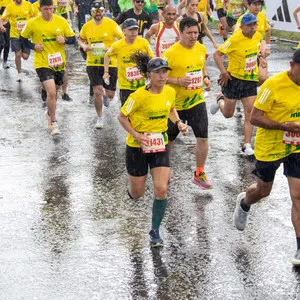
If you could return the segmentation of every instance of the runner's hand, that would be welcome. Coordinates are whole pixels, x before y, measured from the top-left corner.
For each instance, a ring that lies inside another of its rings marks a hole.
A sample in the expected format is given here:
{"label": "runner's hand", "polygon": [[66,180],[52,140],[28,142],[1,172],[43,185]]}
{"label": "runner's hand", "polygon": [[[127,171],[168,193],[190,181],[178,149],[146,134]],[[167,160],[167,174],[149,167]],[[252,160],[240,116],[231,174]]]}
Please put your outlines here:
{"label": "runner's hand", "polygon": [[285,122],[284,124],[283,122],[283,127],[285,131],[294,132],[300,132],[300,122]]}
{"label": "runner's hand", "polygon": [[188,76],[183,77],[177,78],[177,85],[183,86],[186,87],[191,84],[192,81],[190,77]]}
{"label": "runner's hand", "polygon": [[61,44],[65,44],[65,40],[63,36],[59,35],[57,35],[56,38],[57,43]]}
{"label": "runner's hand", "polygon": [[134,137],[134,138],[138,143],[141,147],[147,147],[149,142],[152,140],[150,139],[146,136],[144,134],[140,133],[137,132],[133,137]]}
{"label": "runner's hand", "polygon": [[218,80],[218,84],[222,87],[226,86],[228,82],[228,80],[232,80],[231,75],[230,77],[229,73],[226,72],[226,73],[221,74],[219,79]]}
{"label": "runner's hand", "polygon": [[211,83],[209,78],[207,77],[205,78],[204,78],[203,82],[206,87],[205,88],[206,91],[210,91],[211,87]]}
{"label": "runner's hand", "polygon": [[40,44],[35,44],[34,49],[36,52],[42,52],[44,49],[43,45],[39,43]]}
{"label": "runner's hand", "polygon": [[189,131],[188,125],[182,122],[179,122],[178,125],[178,130],[185,136],[187,136]]}

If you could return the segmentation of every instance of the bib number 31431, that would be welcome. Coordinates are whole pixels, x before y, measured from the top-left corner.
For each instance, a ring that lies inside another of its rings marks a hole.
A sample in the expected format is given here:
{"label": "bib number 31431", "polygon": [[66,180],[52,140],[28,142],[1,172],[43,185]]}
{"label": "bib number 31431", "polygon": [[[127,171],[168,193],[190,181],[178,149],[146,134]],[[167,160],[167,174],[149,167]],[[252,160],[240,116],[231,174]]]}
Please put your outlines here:
{"label": "bib number 31431", "polygon": [[142,147],[143,153],[148,153],[165,152],[166,150],[166,145],[165,147],[164,137],[162,133],[145,133],[143,134],[149,138],[149,140],[148,145]]}

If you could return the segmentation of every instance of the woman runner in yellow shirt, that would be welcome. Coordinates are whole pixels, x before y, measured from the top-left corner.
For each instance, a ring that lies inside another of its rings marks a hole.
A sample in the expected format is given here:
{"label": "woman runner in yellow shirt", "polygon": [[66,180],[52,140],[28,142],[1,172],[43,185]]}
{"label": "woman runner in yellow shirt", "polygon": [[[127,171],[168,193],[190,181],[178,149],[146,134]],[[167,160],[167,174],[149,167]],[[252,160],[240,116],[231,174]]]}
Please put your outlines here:
{"label": "woman runner in yellow shirt", "polygon": [[149,80],[149,84],[138,89],[130,95],[122,107],[118,117],[121,124],[128,133],[126,140],[126,164],[129,180],[130,187],[128,191],[129,196],[133,199],[138,199],[144,194],[148,170],[149,165],[154,187],[154,194],[155,198],[153,203],[152,218],[152,228],[149,233],[152,247],[158,247],[163,245],[163,241],[160,237],[159,230],[165,211],[167,203],[167,187],[170,173],[169,166],[168,135],[167,137],[168,118],[177,125],[179,130],[186,136],[188,133],[188,126],[179,119],[175,106],[175,90],[171,87],[166,85],[167,79],[167,71],[171,69],[168,65],[166,61],[161,58],[150,59],[150,57],[140,52],[138,52],[132,56],[132,60],[135,61],[139,69]]}

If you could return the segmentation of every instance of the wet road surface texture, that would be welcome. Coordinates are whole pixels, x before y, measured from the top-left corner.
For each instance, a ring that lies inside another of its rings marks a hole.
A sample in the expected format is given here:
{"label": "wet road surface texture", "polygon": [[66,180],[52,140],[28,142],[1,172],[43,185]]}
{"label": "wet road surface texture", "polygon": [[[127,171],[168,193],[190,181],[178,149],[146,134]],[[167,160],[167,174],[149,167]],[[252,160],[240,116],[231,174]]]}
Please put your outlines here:
{"label": "wet road surface texture", "polygon": [[[165,245],[162,249],[152,250],[149,246],[148,233],[150,229],[153,192],[150,176],[144,197],[137,201],[129,200],[126,193],[127,177],[125,166],[125,132],[118,123],[117,116],[120,105],[116,95],[109,108],[104,108],[104,129],[95,130],[96,115],[93,105],[88,104],[89,88],[84,63],[79,53],[71,47],[71,54],[69,94],[75,100],[71,103],[63,102],[59,93],[57,117],[62,134],[59,138],[50,137],[46,124],[45,109],[40,97],[40,85],[33,69],[32,58],[22,64],[27,75],[22,83],[15,82],[16,70],[12,67],[7,70],[0,69],[0,208],[0,300],[35,299],[110,299],[172,299],[231,299],[297,299],[300,291],[300,273],[291,264],[296,245],[290,214],[291,203],[286,180],[279,168],[271,196],[252,208],[246,230],[242,233],[237,231],[231,222],[237,195],[256,179],[251,173],[255,160],[242,156],[241,151],[243,118],[226,119],[219,113],[213,116],[209,114],[209,153],[206,169],[208,177],[213,181],[214,189],[210,191],[202,191],[191,182],[195,165],[193,152],[195,141],[191,132],[188,138],[181,137],[177,140],[172,156],[171,181],[169,187],[169,201],[161,232]],[[269,62],[270,75],[288,68],[292,50],[289,44],[274,44]],[[208,108],[219,91],[216,81],[219,74],[210,55],[208,61],[208,68],[212,83],[212,89],[206,97]],[[209,44],[208,51],[211,55],[214,51]]]}

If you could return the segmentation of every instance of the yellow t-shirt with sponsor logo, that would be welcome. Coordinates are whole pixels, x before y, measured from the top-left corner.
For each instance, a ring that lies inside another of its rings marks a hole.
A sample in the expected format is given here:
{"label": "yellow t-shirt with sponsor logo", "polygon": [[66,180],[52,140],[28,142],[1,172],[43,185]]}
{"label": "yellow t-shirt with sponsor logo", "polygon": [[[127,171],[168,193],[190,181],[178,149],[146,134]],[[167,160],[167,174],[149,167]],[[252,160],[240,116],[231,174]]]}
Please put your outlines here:
{"label": "yellow t-shirt with sponsor logo", "polygon": [[70,2],[69,0],[54,0],[53,2],[55,9],[55,14],[59,15],[63,15],[67,13],[69,12],[67,11],[72,11],[71,7]]}
{"label": "yellow t-shirt with sponsor logo", "polygon": [[191,76],[192,82],[189,87],[184,87],[177,85],[170,85],[175,89],[176,93],[176,104],[175,106],[177,110],[186,110],[191,108],[200,103],[204,102],[203,89],[202,90],[203,81],[203,77],[202,70],[205,64],[206,56],[206,47],[200,43],[196,42],[192,49],[187,49],[181,45],[180,42],[177,42],[163,53],[162,57],[167,60],[168,64],[172,69],[168,75],[173,78],[183,77],[186,76]]}
{"label": "yellow t-shirt with sponsor logo", "polygon": [[223,8],[223,0],[217,0],[215,1],[216,5],[216,9],[220,9]]}
{"label": "yellow t-shirt with sponsor logo", "polygon": [[231,18],[236,20],[245,12],[245,8],[243,4],[243,0],[229,0],[227,6],[227,16]]}
{"label": "yellow t-shirt with sponsor logo", "polygon": [[[94,20],[90,20],[90,21],[83,25],[79,35],[80,38],[87,41],[88,45],[92,47],[92,51],[87,51],[87,55],[86,66],[104,66],[104,58],[105,52],[113,43],[117,39],[121,39],[124,35],[119,25],[114,21],[108,18],[103,17],[101,24],[96,25]],[[112,57],[110,61],[110,66],[116,67],[116,58]]]}
{"label": "yellow t-shirt with sponsor logo", "polygon": [[[281,123],[286,122],[300,122],[300,86],[294,83],[289,77],[287,71],[285,71],[278,74],[271,76],[262,86],[258,94],[254,104],[254,107],[265,112],[263,113],[267,118]],[[284,136],[284,131],[280,130],[273,130],[261,128],[259,127],[256,134],[255,143],[255,156],[257,160],[266,161],[274,161],[287,156],[292,153],[300,153],[300,145],[295,145],[282,142],[287,139]],[[299,132],[298,134],[298,140],[300,144]]]}
{"label": "yellow t-shirt with sponsor logo", "polygon": [[[269,27],[269,26],[266,15],[261,12],[260,11],[256,17],[258,21],[257,28],[257,32],[259,32],[263,38],[265,35],[266,31],[268,31]],[[242,15],[237,21],[235,28],[234,33],[239,32],[237,31],[241,30],[240,28],[242,17],[245,15]]]}
{"label": "yellow t-shirt with sponsor logo", "polygon": [[[153,94],[146,90],[146,87],[142,87],[130,95],[122,107],[121,112],[130,119],[131,126],[138,132],[149,133],[163,133],[164,143],[168,144],[168,138],[166,133],[168,126],[168,118],[171,110],[175,105],[175,97],[176,95],[175,90],[167,85],[166,84],[160,94]],[[133,147],[140,147],[136,140],[129,134],[126,136],[126,145]]]}
{"label": "yellow t-shirt with sponsor logo", "polygon": [[44,48],[42,52],[34,51],[34,68],[48,68],[57,71],[63,70],[65,66],[66,60],[64,48],[64,44],[60,44],[56,41],[56,37],[60,35],[65,38],[68,37],[72,37],[75,35],[72,29],[67,21],[62,16],[53,15],[52,20],[48,22],[44,20],[41,16],[29,20],[21,34],[25,38],[31,39],[34,44],[42,44]]}
{"label": "yellow t-shirt with sponsor logo", "polygon": [[207,13],[207,1],[209,0],[200,0],[198,3],[197,10],[198,12],[202,12],[203,14],[203,18],[204,18],[203,22],[206,23]]}
{"label": "yellow t-shirt with sponsor logo", "polygon": [[137,37],[133,44],[128,44],[125,40],[125,38],[120,39],[120,40],[113,43],[106,53],[110,57],[114,56],[117,58],[118,76],[118,85],[119,89],[135,90],[145,84],[145,79],[142,75],[137,68],[135,63],[130,59],[131,55],[139,51],[143,52],[152,58],[154,57],[154,55],[147,40],[141,37],[137,36]]}
{"label": "yellow t-shirt with sponsor logo", "polygon": [[13,2],[7,5],[4,12],[3,11],[2,19],[5,20],[9,21],[11,27],[10,30],[10,37],[13,38],[19,38],[21,32],[30,18],[34,16],[33,10],[30,3],[26,1],[23,0],[21,4],[22,5],[17,5]]}
{"label": "yellow t-shirt with sponsor logo", "polygon": [[228,55],[228,66],[227,71],[234,77],[243,80],[254,81],[258,81],[259,79],[257,59],[260,45],[262,38],[261,34],[257,32],[254,35],[251,39],[244,36],[243,32],[241,30],[234,34],[218,48],[219,51],[227,55]]}

